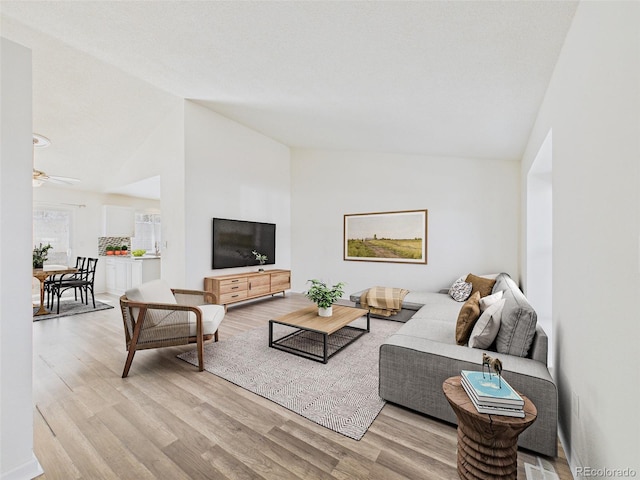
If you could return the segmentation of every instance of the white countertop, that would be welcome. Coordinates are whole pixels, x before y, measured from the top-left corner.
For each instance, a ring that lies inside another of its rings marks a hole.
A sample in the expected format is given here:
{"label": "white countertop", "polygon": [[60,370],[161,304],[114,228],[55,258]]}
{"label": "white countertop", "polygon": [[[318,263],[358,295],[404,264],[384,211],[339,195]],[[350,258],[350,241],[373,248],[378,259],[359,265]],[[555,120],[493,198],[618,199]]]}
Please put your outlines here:
{"label": "white countertop", "polygon": [[138,257],[131,255],[125,255],[127,256],[119,255],[106,255],[105,258],[108,259],[127,261],[134,260],[160,260],[161,256],[150,255],[146,255]]}

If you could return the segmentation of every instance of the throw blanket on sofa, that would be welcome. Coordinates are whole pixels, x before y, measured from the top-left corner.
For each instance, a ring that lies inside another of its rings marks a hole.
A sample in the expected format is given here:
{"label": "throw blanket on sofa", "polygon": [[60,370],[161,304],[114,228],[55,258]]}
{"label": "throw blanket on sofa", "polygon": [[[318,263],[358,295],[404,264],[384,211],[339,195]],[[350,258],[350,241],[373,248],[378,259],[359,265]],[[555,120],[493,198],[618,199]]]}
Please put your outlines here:
{"label": "throw blanket on sofa", "polygon": [[386,287],[373,287],[363,293],[360,300],[362,308],[369,308],[370,312],[376,314],[384,316],[390,316],[396,314],[401,310],[404,297],[410,292],[406,289]]}

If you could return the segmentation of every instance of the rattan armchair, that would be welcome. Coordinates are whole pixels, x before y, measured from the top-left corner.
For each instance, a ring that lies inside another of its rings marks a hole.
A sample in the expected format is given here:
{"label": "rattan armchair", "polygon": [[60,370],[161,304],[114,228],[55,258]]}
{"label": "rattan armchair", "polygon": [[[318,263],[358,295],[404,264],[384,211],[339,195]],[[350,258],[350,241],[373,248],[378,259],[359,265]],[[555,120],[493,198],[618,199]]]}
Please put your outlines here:
{"label": "rattan armchair", "polygon": [[125,336],[128,353],[122,377],[127,378],[136,350],[158,348],[197,343],[199,372],[204,370],[204,342],[213,339],[218,342],[218,327],[224,316],[224,307],[207,302],[209,295],[203,291],[172,289],[162,280],[155,280],[129,290],[120,299],[120,303],[124,325]]}

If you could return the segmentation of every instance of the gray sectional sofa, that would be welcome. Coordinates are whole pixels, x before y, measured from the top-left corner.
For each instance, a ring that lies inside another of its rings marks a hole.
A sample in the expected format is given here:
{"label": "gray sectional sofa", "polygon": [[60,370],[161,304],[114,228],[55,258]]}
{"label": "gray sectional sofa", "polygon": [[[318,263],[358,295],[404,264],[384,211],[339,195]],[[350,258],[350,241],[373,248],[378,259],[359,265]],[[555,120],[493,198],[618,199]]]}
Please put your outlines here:
{"label": "gray sectional sofa", "polygon": [[[396,318],[406,322],[396,333],[390,336],[380,348],[379,393],[385,400],[455,424],[456,418],[442,391],[442,384],[448,377],[459,375],[461,370],[481,370],[482,353],[486,351],[456,344],[455,335],[457,317],[463,303],[453,300],[448,294],[442,292],[410,292],[403,303],[403,311]],[[490,350],[490,355],[500,358],[503,364],[503,377],[517,390],[528,397],[538,409],[538,416],[534,424],[520,435],[518,446],[552,457],[557,456],[557,428],[558,406],[556,385],[547,368],[547,336],[536,320],[536,314],[514,281],[505,272],[497,276],[493,292],[502,290],[505,303],[502,314],[502,321],[496,342],[499,353]],[[351,300],[359,304],[361,291],[351,296]]]}

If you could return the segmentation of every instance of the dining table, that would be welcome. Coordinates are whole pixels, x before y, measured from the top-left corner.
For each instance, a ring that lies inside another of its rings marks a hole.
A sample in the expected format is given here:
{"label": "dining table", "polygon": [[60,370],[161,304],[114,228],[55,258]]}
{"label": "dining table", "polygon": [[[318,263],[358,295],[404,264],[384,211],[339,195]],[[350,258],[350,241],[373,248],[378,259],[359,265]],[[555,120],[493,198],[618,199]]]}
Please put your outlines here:
{"label": "dining table", "polygon": [[61,265],[46,265],[42,268],[33,268],[33,276],[39,280],[40,284],[40,305],[38,310],[34,314],[34,316],[44,315],[52,313],[44,307],[44,292],[45,282],[48,277],[54,275],[78,273],[78,268]]}

